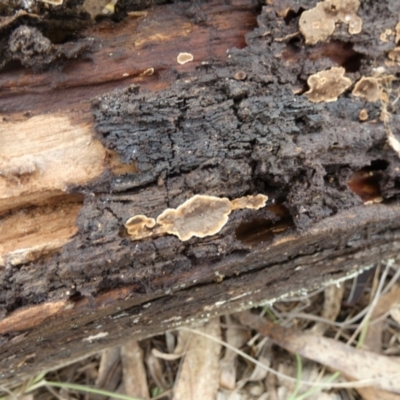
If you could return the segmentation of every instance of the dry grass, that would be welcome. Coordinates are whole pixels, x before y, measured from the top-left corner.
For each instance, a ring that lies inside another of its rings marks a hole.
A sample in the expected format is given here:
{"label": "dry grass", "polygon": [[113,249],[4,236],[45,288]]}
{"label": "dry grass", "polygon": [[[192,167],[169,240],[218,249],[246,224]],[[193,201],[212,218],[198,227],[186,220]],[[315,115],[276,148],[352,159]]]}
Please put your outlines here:
{"label": "dry grass", "polygon": [[[339,399],[400,399],[400,267],[387,264],[364,273],[353,280],[327,287],[309,295],[276,303],[272,306],[253,309],[252,313],[223,316],[197,328],[184,328],[139,342],[131,341],[120,347],[112,348],[85,360],[45,375],[46,381],[68,383],[94,387],[140,399],[262,400]],[[53,387],[40,380],[36,390],[21,395],[17,390],[9,396],[25,400],[73,399],[103,400],[109,397],[96,394],[87,394],[73,388]],[[384,380],[385,375],[393,375],[393,364],[396,377]],[[31,382],[22,391],[33,387]]]}

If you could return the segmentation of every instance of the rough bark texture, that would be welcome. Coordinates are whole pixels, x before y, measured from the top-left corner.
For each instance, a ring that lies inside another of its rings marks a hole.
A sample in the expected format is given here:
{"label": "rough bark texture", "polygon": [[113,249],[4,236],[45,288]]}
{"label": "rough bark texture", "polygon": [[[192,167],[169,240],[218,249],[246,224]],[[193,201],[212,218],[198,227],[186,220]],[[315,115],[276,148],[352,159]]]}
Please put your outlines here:
{"label": "rough bark texture", "polygon": [[[204,3],[201,23],[192,22],[176,5],[155,7],[153,15],[173,15],[163,21],[162,31],[169,33],[173,57],[152,54],[158,39],[140,49],[149,57],[136,63],[122,86],[121,78],[129,63],[124,52],[133,39],[121,38],[122,66],[106,67],[112,39],[95,39],[92,58],[105,68],[103,76],[89,78],[103,83],[86,93],[80,75],[88,67],[79,59],[65,67],[66,92],[46,89],[51,100],[24,88],[24,71],[4,71],[0,85],[18,88],[17,95],[3,94],[3,112],[8,112],[8,128],[15,127],[18,113],[27,106],[32,112],[19,123],[29,124],[45,111],[65,115],[73,109],[72,125],[82,128],[81,119],[94,128],[91,149],[93,160],[101,160],[85,183],[69,176],[58,186],[49,178],[39,191],[32,187],[25,203],[17,189],[2,198],[3,226],[16,226],[21,216],[45,215],[44,208],[64,212],[63,204],[74,204],[69,215],[71,230],[49,249],[22,253],[11,246],[2,252],[0,304],[3,318],[0,322],[0,383],[12,383],[32,373],[113,344],[128,336],[142,338],[183,324],[251,306],[296,291],[313,288],[379,262],[396,258],[400,248],[399,157],[386,143],[387,128],[398,134],[399,117],[393,102],[397,95],[395,80],[385,90],[392,119],[386,127],[380,120],[382,102],[368,103],[347,93],[334,102],[313,104],[303,95],[309,75],[333,66],[343,66],[352,81],[374,74],[374,68],[385,66],[385,75],[398,75],[399,65],[387,60],[387,52],[395,47],[394,39],[382,41],[379,34],[396,26],[400,9],[398,1],[363,1],[357,14],[363,19],[363,31],[353,36],[340,23],[330,41],[307,47],[298,31],[300,13],[317,2],[304,0],[266,5],[261,10],[249,2],[221,6],[214,2]],[[176,207],[197,193],[232,198],[261,193],[269,196],[268,206],[259,210],[239,210],[232,213],[227,224],[217,235],[183,242],[172,235],[132,242],[122,225],[131,216],[141,213],[154,218],[168,207]],[[215,28],[231,15],[249,25],[245,48],[232,48],[224,57]],[[10,168],[4,154],[6,188],[23,186],[45,173],[20,158]],[[62,88],[60,71],[50,70],[32,78],[42,85],[58,75],[54,87]],[[180,50],[193,52],[196,63],[172,67]],[[195,36],[172,36],[178,20],[190,23]],[[359,112],[365,108],[369,120],[360,123]],[[257,27],[251,31],[251,16],[258,14]],[[156,72],[149,77],[141,73],[150,67]],[[82,116],[77,112],[76,98],[82,103]],[[130,85],[126,88],[109,93],[110,88]],[[383,197],[381,204],[363,204]],[[208,38],[198,39],[202,29]],[[132,37],[140,36],[140,28]]]}

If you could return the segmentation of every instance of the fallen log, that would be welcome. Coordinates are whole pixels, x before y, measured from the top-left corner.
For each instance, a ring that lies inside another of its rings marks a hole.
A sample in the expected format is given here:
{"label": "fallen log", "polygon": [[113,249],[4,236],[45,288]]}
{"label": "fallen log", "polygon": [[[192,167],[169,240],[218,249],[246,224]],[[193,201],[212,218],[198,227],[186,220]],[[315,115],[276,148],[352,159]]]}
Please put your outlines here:
{"label": "fallen log", "polygon": [[[33,70],[9,62],[0,73],[1,100],[0,209],[0,260],[1,278],[0,311],[0,384],[12,385],[27,377],[123,341],[126,337],[143,338],[185,324],[265,303],[349,277],[380,262],[395,262],[400,247],[399,157],[388,137],[398,135],[397,86],[398,63],[389,57],[399,39],[395,29],[400,5],[389,1],[377,13],[376,5],[365,1],[356,11],[363,24],[361,32],[351,33],[343,22],[326,38],[311,46],[300,23],[304,10],[313,8],[317,2],[270,2],[262,8],[250,0],[228,2],[210,1],[200,5],[201,21],[187,15],[187,4],[160,5],[120,21],[104,20],[82,31],[77,58],[65,59],[66,48],[50,48],[63,56]],[[184,235],[176,228],[160,228],[165,213],[175,215],[197,195],[208,196],[209,203],[179,215],[181,227],[189,220],[202,224],[216,204],[242,204],[225,210],[218,228]],[[353,85],[363,77],[378,91],[379,100],[369,101],[366,89],[358,96]],[[242,205],[258,194],[268,199],[266,205],[248,208]],[[148,223],[140,227],[127,223],[134,216]],[[317,73],[329,70],[333,80]],[[315,85],[307,79],[314,74]]]}

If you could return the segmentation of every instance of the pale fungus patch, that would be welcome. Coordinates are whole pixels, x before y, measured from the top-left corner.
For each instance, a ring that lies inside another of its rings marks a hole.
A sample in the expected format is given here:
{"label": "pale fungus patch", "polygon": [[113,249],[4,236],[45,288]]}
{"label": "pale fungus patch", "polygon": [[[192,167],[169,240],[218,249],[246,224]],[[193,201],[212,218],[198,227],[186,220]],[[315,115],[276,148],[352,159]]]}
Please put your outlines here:
{"label": "pale fungus patch", "polygon": [[307,82],[311,90],[305,93],[309,101],[314,103],[325,102],[331,102],[336,101],[338,96],[344,92],[352,83],[350,79],[344,76],[345,70],[343,67],[334,67],[328,70],[321,71],[309,77]]}
{"label": "pale fungus patch", "polygon": [[154,74],[154,68],[152,67],[150,68],[149,68],[143,71],[140,75],[141,76],[149,76]]}
{"label": "pale fungus patch", "polygon": [[229,215],[233,210],[240,209],[258,209],[264,207],[269,197],[259,194],[255,196],[247,196],[231,201],[227,198],[222,198],[205,195],[196,195],[185,202],[175,209],[167,209],[157,217],[157,225],[155,220],[144,215],[136,215],[129,219],[125,224],[128,233],[134,241],[154,236],[159,236],[166,233],[176,235],[180,240],[184,241],[188,240],[194,236],[201,238],[213,235],[217,233],[224,227],[228,220]]}
{"label": "pale fungus patch", "polygon": [[259,209],[265,206],[268,199],[268,197],[264,195],[260,194],[259,194],[255,196],[246,196],[236,199],[235,199],[231,202],[232,206],[232,210],[239,209]]}
{"label": "pale fungus patch", "polygon": [[325,0],[329,8],[330,6],[330,11],[337,10],[338,12],[338,19],[342,22],[348,24],[348,30],[350,34],[357,34],[361,32],[362,28],[362,19],[356,15],[360,5],[360,0]]}
{"label": "pale fungus patch", "polygon": [[83,9],[90,14],[90,15],[93,20],[99,15],[110,15],[114,13],[115,9],[115,5],[117,2],[117,0],[84,0],[83,5]]}
{"label": "pale fungus patch", "polygon": [[359,113],[359,120],[363,122],[364,121],[368,120],[369,116],[368,117],[368,113],[366,109],[361,109]]}
{"label": "pale fungus patch", "polygon": [[299,22],[299,28],[305,39],[306,44],[316,44],[317,42],[326,40],[334,31],[336,22],[340,21],[348,25],[349,34],[356,34],[361,32],[362,26],[362,20],[356,14],[360,5],[360,0],[326,0],[321,2],[320,2],[313,8],[302,13]]}
{"label": "pale fungus patch", "polygon": [[109,15],[114,14],[115,10],[115,5],[117,4],[118,0],[111,0],[110,2],[106,4],[104,8],[102,9],[101,13],[104,15]]}
{"label": "pale fungus patch", "polygon": [[380,100],[381,96],[380,83],[378,78],[372,77],[363,77],[356,83],[352,93],[353,95],[364,99],[369,102],[375,102]]}
{"label": "pale fungus patch", "polygon": [[239,80],[240,81],[245,80],[247,76],[246,72],[242,71],[239,71],[235,73],[234,78],[235,80]]}
{"label": "pale fungus patch", "polygon": [[157,219],[157,223],[163,227],[165,232],[178,236],[180,240],[184,241],[189,239],[193,236],[204,238],[202,237],[213,235],[220,231],[222,227],[226,224],[232,208],[229,199],[203,195],[196,195],[181,205],[176,209],[166,209]]}
{"label": "pale fungus patch", "polygon": [[63,1],[65,0],[40,0],[41,2],[49,4],[58,6],[63,4]]}
{"label": "pale fungus patch", "polygon": [[385,31],[381,33],[379,37],[382,42],[387,42],[391,39],[390,37],[395,33],[390,29],[385,29]]}
{"label": "pale fungus patch", "polygon": [[310,44],[314,45],[319,41],[323,41],[327,39],[334,31],[336,18],[326,13],[326,11],[323,3],[321,2],[316,5],[316,7],[310,10],[304,11],[301,15],[299,22],[299,27],[300,31],[304,37],[306,44]]}
{"label": "pale fungus patch", "polygon": [[145,215],[135,215],[126,221],[125,226],[129,235],[136,239],[136,240],[146,238],[152,236],[153,233],[151,229],[155,226],[156,222],[155,219],[146,217]]}
{"label": "pale fungus patch", "polygon": [[396,47],[388,53],[388,55],[389,59],[394,61],[400,64],[400,47]]}
{"label": "pale fungus patch", "polygon": [[193,61],[194,58],[192,54],[184,52],[185,53],[179,53],[179,55],[177,57],[177,62],[182,65],[187,63]]}
{"label": "pale fungus patch", "polygon": [[399,21],[396,26],[395,29],[395,35],[396,33],[395,42],[397,44],[399,44],[400,40],[400,21]]}

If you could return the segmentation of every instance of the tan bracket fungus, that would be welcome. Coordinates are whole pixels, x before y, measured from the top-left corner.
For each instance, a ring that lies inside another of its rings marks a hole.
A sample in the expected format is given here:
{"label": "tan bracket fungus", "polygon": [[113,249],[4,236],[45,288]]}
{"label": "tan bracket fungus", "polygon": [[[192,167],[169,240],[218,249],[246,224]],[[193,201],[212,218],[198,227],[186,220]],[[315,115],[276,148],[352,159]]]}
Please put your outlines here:
{"label": "tan bracket fungus", "polygon": [[184,241],[188,240],[194,236],[201,238],[213,235],[219,232],[227,222],[231,211],[237,209],[258,209],[264,207],[269,197],[259,194],[255,196],[247,196],[231,201],[227,198],[222,198],[205,195],[196,195],[185,202],[175,209],[167,209],[157,217],[157,226],[155,220],[142,215],[137,215],[130,218],[125,224],[128,233],[134,241],[150,237],[159,236],[166,233],[176,235],[180,240]]}
{"label": "tan bracket fungus", "polygon": [[381,95],[380,82],[378,78],[372,77],[363,77],[356,83],[352,93],[353,95],[364,99],[369,102],[373,102],[377,101],[381,99]]}
{"label": "tan bracket fungus", "polygon": [[144,215],[136,215],[126,220],[125,226],[129,235],[134,236],[143,236],[145,237],[152,232],[149,230],[155,226],[156,222],[153,218],[149,218]]}
{"label": "tan bracket fungus", "polygon": [[44,3],[45,3],[57,6],[60,5],[62,5],[64,0],[38,0],[40,1]]}
{"label": "tan bracket fungus", "polygon": [[361,98],[369,102],[373,102],[380,101],[386,104],[389,100],[388,95],[388,91],[391,86],[392,82],[398,79],[393,75],[385,75],[384,71],[376,71],[375,76],[369,77],[363,77],[356,83],[352,92],[353,95]]}
{"label": "tan bracket fungus", "polygon": [[400,43],[400,21],[399,21],[396,26],[395,29],[396,36],[395,39],[395,43],[398,44]]}
{"label": "tan bracket fungus", "polygon": [[184,53],[179,53],[179,55],[177,57],[177,62],[182,65],[187,63],[193,61],[194,58],[192,54],[191,53],[183,52]]}
{"label": "tan bracket fungus", "polygon": [[319,41],[324,41],[334,32],[336,22],[340,21],[349,25],[348,29],[350,34],[357,34],[361,32],[362,26],[362,20],[356,14],[360,5],[360,0],[325,0],[317,4],[315,8],[306,11],[302,13],[299,22],[299,29],[305,39],[306,44],[314,45]]}
{"label": "tan bracket fungus", "polygon": [[[397,47],[388,52],[388,58],[399,65],[400,65],[400,45],[399,47],[400,41],[400,22],[398,22],[395,28],[395,43]],[[386,63],[388,66],[390,62],[386,62]]]}
{"label": "tan bracket fungus", "polygon": [[319,72],[310,76],[307,81],[310,88],[310,90],[304,93],[307,96],[308,100],[314,103],[325,102],[331,102],[336,101],[338,96],[344,92],[352,83],[351,79],[344,77],[345,69],[342,67],[333,67],[331,69]]}
{"label": "tan bracket fungus", "polygon": [[363,122],[367,120],[368,120],[369,117],[368,112],[366,109],[361,109],[358,116],[359,120]]}
{"label": "tan bracket fungus", "polygon": [[232,200],[231,204],[232,206],[232,210],[241,209],[256,209],[256,210],[265,206],[265,204],[268,199],[268,197],[264,195],[259,194],[255,196],[246,196],[236,199]]}
{"label": "tan bracket fungus", "polygon": [[157,223],[164,227],[165,232],[178,236],[181,241],[189,240],[193,236],[202,237],[213,235],[220,231],[223,226],[227,223],[229,215],[232,209],[231,202],[226,198],[222,198],[200,195],[196,195],[181,205],[176,209],[166,209],[157,219]]}
{"label": "tan bracket fungus", "polygon": [[389,59],[395,62],[399,65],[400,65],[400,47],[396,47],[388,53],[388,55]]}

